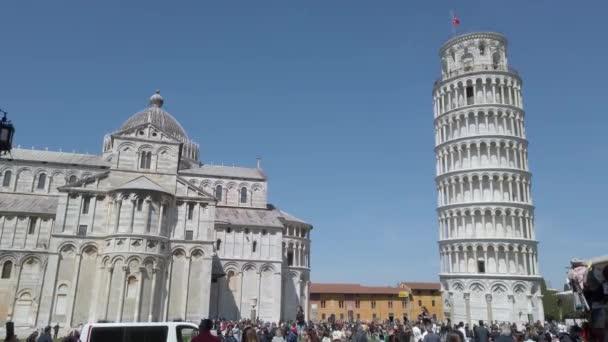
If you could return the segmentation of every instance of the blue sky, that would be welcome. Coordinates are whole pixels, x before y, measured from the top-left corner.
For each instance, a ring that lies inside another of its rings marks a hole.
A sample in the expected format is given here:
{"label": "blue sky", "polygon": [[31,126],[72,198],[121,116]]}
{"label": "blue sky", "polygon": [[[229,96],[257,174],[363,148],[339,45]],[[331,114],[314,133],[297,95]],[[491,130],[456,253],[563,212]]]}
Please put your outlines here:
{"label": "blue sky", "polygon": [[153,1],[0,1],[0,104],[17,126],[17,144],[99,154],[103,135],[115,129],[133,113],[145,107],[148,98],[157,87],[165,98],[165,106],[200,144],[203,162],[253,166],[259,154],[270,179],[270,200],[287,211],[313,223],[313,281],[392,285],[401,280],[437,281],[438,265],[431,88],[439,73],[438,48],[451,34],[449,11],[454,8],[462,23],[459,31],[492,30],[503,32],[510,40],[509,61],[523,75],[533,186],[541,270],[554,286],[561,286],[569,259],[604,254],[608,251],[606,232],[608,144],[604,133],[608,120],[605,109],[608,47],[606,43],[608,1],[441,1],[363,0]]}

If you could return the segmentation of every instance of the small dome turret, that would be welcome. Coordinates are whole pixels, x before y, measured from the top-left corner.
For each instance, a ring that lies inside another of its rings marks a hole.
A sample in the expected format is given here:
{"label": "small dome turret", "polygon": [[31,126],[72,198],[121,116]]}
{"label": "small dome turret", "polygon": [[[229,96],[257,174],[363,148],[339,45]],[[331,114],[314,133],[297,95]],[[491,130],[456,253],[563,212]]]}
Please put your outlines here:
{"label": "small dome turret", "polygon": [[199,157],[199,146],[189,138],[186,132],[176,119],[169,113],[162,108],[164,104],[164,98],[160,95],[160,91],[156,90],[154,94],[149,99],[149,106],[143,111],[136,113],[126,120],[118,131],[124,131],[133,129],[147,123],[152,124],[169,136],[183,143],[182,157],[192,160],[197,161]]}
{"label": "small dome turret", "polygon": [[149,104],[150,107],[156,107],[160,108],[162,107],[164,103],[164,99],[163,98],[160,94],[160,90],[157,89],[154,94],[150,97]]}

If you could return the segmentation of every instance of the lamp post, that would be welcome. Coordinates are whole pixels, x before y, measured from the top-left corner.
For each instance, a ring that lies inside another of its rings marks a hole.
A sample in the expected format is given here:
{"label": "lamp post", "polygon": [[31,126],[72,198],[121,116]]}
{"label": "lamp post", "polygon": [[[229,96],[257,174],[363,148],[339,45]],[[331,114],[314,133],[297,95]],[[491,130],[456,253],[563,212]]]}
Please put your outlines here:
{"label": "lamp post", "polygon": [[11,153],[13,137],[15,129],[10,120],[7,119],[7,112],[0,109],[0,114],[3,114],[3,118],[0,121],[0,155]]}

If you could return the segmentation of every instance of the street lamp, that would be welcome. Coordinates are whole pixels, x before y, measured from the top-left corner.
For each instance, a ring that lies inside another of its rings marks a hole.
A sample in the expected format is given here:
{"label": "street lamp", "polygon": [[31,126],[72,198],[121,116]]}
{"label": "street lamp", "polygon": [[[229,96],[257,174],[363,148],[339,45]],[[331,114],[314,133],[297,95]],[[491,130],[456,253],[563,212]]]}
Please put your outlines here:
{"label": "street lamp", "polygon": [[3,118],[0,121],[0,155],[9,153],[12,148],[13,134],[14,136],[15,129],[10,120],[7,119],[7,112],[0,109],[0,114],[3,114]]}

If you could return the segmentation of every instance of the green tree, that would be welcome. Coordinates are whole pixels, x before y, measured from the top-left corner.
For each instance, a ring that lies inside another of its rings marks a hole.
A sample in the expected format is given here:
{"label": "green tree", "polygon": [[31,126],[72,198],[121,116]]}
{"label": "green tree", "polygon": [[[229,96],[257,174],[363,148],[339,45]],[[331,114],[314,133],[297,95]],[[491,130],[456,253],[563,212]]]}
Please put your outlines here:
{"label": "green tree", "polygon": [[548,290],[544,278],[541,283],[541,292],[543,296],[542,301],[546,320],[556,320],[560,317],[559,313],[558,298],[556,294],[558,292],[554,290]]}

